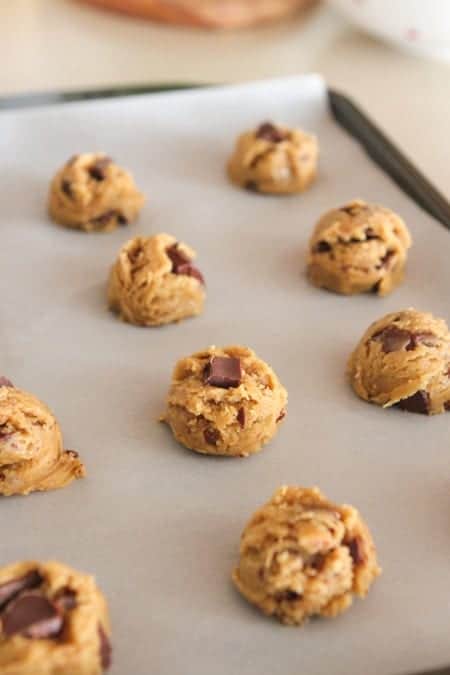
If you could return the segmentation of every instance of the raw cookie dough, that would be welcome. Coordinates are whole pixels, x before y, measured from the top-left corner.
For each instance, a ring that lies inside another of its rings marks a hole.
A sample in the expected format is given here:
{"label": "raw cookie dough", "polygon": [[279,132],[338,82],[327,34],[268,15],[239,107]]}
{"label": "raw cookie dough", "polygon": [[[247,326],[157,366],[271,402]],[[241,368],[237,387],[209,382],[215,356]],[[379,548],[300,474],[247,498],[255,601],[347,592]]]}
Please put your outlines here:
{"label": "raw cookie dough", "polygon": [[276,491],[271,500],[255,513],[245,528],[241,537],[239,564],[233,572],[233,582],[248,601],[260,608],[266,614],[275,616],[285,624],[300,624],[308,618],[315,615],[334,617],[349,608],[355,595],[362,597],[366,595],[373,581],[381,572],[377,562],[376,552],[369,530],[356,509],[347,505],[338,506],[328,501],[317,488],[307,488],[282,486]]}
{"label": "raw cookie dough", "polygon": [[356,393],[363,399],[385,407],[397,406],[407,411],[431,415],[450,410],[450,333],[444,320],[435,318],[432,314],[419,312],[413,308],[389,314],[372,324],[363,336],[350,359],[348,369],[352,386]]}
{"label": "raw cookie dough", "polygon": [[103,154],[86,153],[72,157],[57,173],[53,179],[50,187],[48,207],[50,215],[55,222],[68,227],[83,230],[87,232],[95,231],[108,232],[114,230],[120,225],[126,225],[135,220],[145,201],[143,195],[137,190],[132,175],[114,163],[110,158]]}
{"label": "raw cookie dough", "polygon": [[40,563],[31,561],[15,563],[0,569],[0,675],[100,675],[111,665],[110,629],[107,605],[93,578],[57,562]]}
{"label": "raw cookie dough", "polygon": [[214,346],[179,361],[175,367],[167,402],[167,410],[163,419],[171,428],[176,439],[186,447],[203,454],[235,456],[243,457],[257,452],[276,434],[279,424],[286,415],[287,393],[272,369],[249,348],[238,346],[219,348]]}
{"label": "raw cookie dough", "polygon": [[393,212],[383,207],[369,204],[360,200],[355,200],[338,209],[334,209],[324,214],[317,224],[310,240],[310,249],[308,259],[308,277],[313,285],[347,295],[365,292],[371,292],[383,296],[388,294],[402,281],[408,250],[412,244],[410,234],[402,219]]}
{"label": "raw cookie dough", "polygon": [[63,487],[75,479],[85,476],[85,469],[76,452],[63,449],[61,433],[59,426],[54,416],[42,402],[32,395],[16,388],[5,378],[0,378],[0,495],[7,496],[21,494],[25,495],[33,491],[44,491]]}
{"label": "raw cookie dough", "polygon": [[306,133],[299,129],[292,129],[267,122],[262,124],[254,131],[245,132],[238,138],[234,152],[228,164],[228,173],[231,181],[239,186],[258,192],[265,193],[279,194],[300,193],[307,189],[316,177],[318,158],[318,144],[315,137]]}
{"label": "raw cookie dough", "polygon": [[192,262],[196,255],[194,250],[167,233],[149,237],[137,237],[127,242],[121,249],[117,259],[110,273],[108,294],[109,306],[126,321],[137,325],[156,326],[178,321],[187,317],[199,315],[202,311],[206,295],[203,276]]}

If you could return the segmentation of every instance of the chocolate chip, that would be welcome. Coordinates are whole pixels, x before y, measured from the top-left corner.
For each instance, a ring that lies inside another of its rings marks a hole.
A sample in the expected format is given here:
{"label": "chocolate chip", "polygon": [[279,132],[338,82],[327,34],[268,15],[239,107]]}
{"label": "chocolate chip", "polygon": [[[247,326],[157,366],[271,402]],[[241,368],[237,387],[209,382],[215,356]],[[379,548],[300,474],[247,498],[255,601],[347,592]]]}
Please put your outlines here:
{"label": "chocolate chip", "polygon": [[2,376],[0,376],[0,387],[2,387],[2,386],[14,388],[14,386],[12,382],[7,378]]}
{"label": "chocolate chip", "polygon": [[302,598],[302,595],[290,589],[287,589],[276,594],[276,599],[279,601],[284,601],[293,602]]}
{"label": "chocolate chip", "polygon": [[118,223],[123,226],[128,225],[129,221],[128,220],[123,214],[119,212],[117,216],[118,220]]}
{"label": "chocolate chip", "polygon": [[16,601],[9,605],[2,618],[3,633],[7,637],[19,634],[32,639],[43,639],[56,637],[61,631],[63,624],[63,618],[57,607],[44,596],[34,593],[27,593],[20,596]]}
{"label": "chocolate chip", "polygon": [[79,454],[77,451],[71,450],[66,450],[65,453],[71,457],[75,459],[79,458]]}
{"label": "chocolate chip", "polygon": [[430,403],[429,394],[424,390],[419,390],[413,395],[398,402],[396,406],[404,410],[415,413],[422,414],[429,414],[429,409]]}
{"label": "chocolate chip", "polygon": [[63,180],[62,181],[61,186],[62,192],[63,192],[70,198],[74,197],[73,196],[72,188],[72,184],[69,180],[65,179]]}
{"label": "chocolate chip", "polygon": [[242,376],[241,362],[239,358],[231,357],[223,357],[213,356],[205,367],[204,374],[204,381],[207,385],[223,388],[232,388],[237,387],[241,384]]}
{"label": "chocolate chip", "polygon": [[112,659],[112,649],[111,644],[101,624],[98,624],[98,631],[100,643],[99,653],[100,657],[101,665],[104,670],[108,669],[111,665]]}
{"label": "chocolate chip", "polygon": [[366,561],[366,555],[364,543],[362,539],[358,536],[353,539],[349,541],[345,544],[349,549],[350,554],[356,566]]}
{"label": "chocolate chip", "polygon": [[106,177],[106,173],[105,169],[106,169],[108,165],[112,163],[112,159],[108,157],[103,157],[98,159],[95,163],[88,168],[88,173],[94,180],[99,181],[103,181]]}
{"label": "chocolate chip", "polygon": [[386,268],[390,266],[390,262],[395,255],[395,251],[387,251],[385,255],[384,256],[380,258],[380,262],[376,267],[376,269]]}
{"label": "chocolate chip", "polygon": [[446,411],[450,411],[450,400],[449,400],[444,403],[444,407]]}
{"label": "chocolate chip", "polygon": [[35,570],[34,570],[19,578],[11,580],[0,585],[0,610],[10,602],[15,597],[21,592],[39,587],[43,582],[41,575]]}
{"label": "chocolate chip", "polygon": [[276,420],[276,424],[277,423],[281,421],[285,418],[287,413],[285,409],[282,409],[279,414]]}
{"label": "chocolate chip", "polygon": [[365,229],[365,234],[366,240],[369,240],[380,239],[380,237],[376,235],[373,229],[374,228],[369,227]]}
{"label": "chocolate chip", "polygon": [[241,407],[238,412],[237,415],[237,420],[239,424],[242,429],[245,427],[246,417],[245,409],[242,407]]}
{"label": "chocolate chip", "polygon": [[276,127],[272,122],[266,122],[262,123],[256,131],[256,138],[266,140],[273,143],[278,143],[286,139],[286,133]]}
{"label": "chocolate chip", "polygon": [[113,218],[117,217],[118,213],[116,210],[109,210],[100,215],[96,217],[91,219],[90,222],[94,225],[105,225],[110,222]]}
{"label": "chocolate chip", "polygon": [[376,294],[379,293],[380,288],[381,284],[381,280],[379,280],[372,286],[369,292],[372,293]]}
{"label": "chocolate chip", "polygon": [[53,601],[58,608],[66,611],[74,609],[77,605],[77,596],[76,592],[68,587],[64,587],[58,591],[53,598]]}
{"label": "chocolate chip", "polygon": [[322,554],[318,553],[319,554],[316,554],[311,558],[308,565],[318,571],[321,571],[323,568],[326,560],[326,556]]}
{"label": "chocolate chip", "polygon": [[179,275],[189,276],[197,279],[200,283],[204,284],[204,279],[200,271],[191,263],[191,259],[182,251],[178,248],[180,244],[176,243],[165,250],[172,263],[172,273]]}
{"label": "chocolate chip", "polygon": [[204,438],[206,442],[210,445],[216,445],[220,438],[220,434],[218,430],[211,427],[209,427],[204,430]]}
{"label": "chocolate chip", "polygon": [[252,192],[259,192],[259,188],[257,183],[254,181],[250,180],[245,183],[245,189],[246,189]]}
{"label": "chocolate chip", "polygon": [[314,248],[314,252],[320,253],[329,252],[332,248],[332,246],[327,242],[323,240],[318,242]]}

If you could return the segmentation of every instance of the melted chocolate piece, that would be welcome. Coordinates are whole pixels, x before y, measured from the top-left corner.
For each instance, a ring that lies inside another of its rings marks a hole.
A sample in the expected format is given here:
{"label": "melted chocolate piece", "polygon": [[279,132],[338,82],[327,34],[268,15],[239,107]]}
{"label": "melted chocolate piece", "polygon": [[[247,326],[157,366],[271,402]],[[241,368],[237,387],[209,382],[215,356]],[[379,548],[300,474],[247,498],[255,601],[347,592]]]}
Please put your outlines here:
{"label": "melted chocolate piece", "polygon": [[285,409],[284,409],[282,410],[281,410],[276,420],[276,424],[277,423],[281,421],[285,418],[287,413]]}
{"label": "melted chocolate piece", "polygon": [[245,409],[242,407],[241,407],[238,412],[237,415],[237,420],[239,424],[242,429],[245,427],[246,417]]}
{"label": "melted chocolate piece", "polygon": [[450,400],[449,400],[444,403],[444,407],[446,411],[450,411]]}
{"label": "melted chocolate piece", "polygon": [[220,434],[218,430],[210,427],[209,427],[204,430],[204,438],[206,442],[210,445],[216,445],[220,438]]}
{"label": "melted chocolate piece", "polygon": [[276,127],[273,123],[269,122],[265,122],[260,125],[256,131],[256,138],[266,140],[273,143],[279,143],[286,139],[286,133]]}
{"label": "melted chocolate piece", "polygon": [[257,183],[254,181],[248,180],[245,185],[245,189],[246,189],[252,192],[259,192],[259,188]]}
{"label": "melted chocolate piece", "polygon": [[98,631],[100,642],[100,646],[99,650],[101,665],[104,670],[108,669],[111,665],[112,661],[112,649],[111,644],[101,624],[98,624]]}
{"label": "melted chocolate piece", "polygon": [[419,344],[424,344],[429,347],[435,346],[436,342],[436,337],[433,333],[427,332],[420,332],[414,333],[408,330],[400,329],[395,326],[391,325],[376,333],[372,336],[372,340],[380,341],[384,352],[387,353],[403,350],[410,351],[416,349]]}
{"label": "melted chocolate piece", "polygon": [[8,581],[0,585],[0,610],[4,607],[19,594],[24,591],[37,588],[44,582],[41,576],[35,569],[22,577]]}
{"label": "melted chocolate piece", "polygon": [[7,637],[19,634],[32,639],[44,639],[57,637],[62,629],[63,623],[63,618],[56,605],[43,596],[35,593],[24,593],[15,601],[11,603],[3,614],[2,621],[3,633]]}
{"label": "melted chocolate piece", "polygon": [[430,401],[428,392],[424,390],[418,390],[415,394],[398,402],[396,406],[404,410],[411,412],[425,415],[429,414],[429,409]]}
{"label": "melted chocolate piece", "polygon": [[96,217],[91,219],[90,222],[95,225],[105,225],[111,220],[115,217],[117,217],[118,213],[116,210],[109,210],[100,215]]}
{"label": "melted chocolate piece", "polygon": [[276,599],[279,601],[284,601],[293,602],[302,598],[302,595],[290,589],[287,589],[276,594]]}
{"label": "melted chocolate piece", "polygon": [[76,608],[77,604],[77,596],[76,592],[68,587],[64,587],[58,591],[53,598],[53,601],[57,607],[61,610],[67,611]]}
{"label": "melted chocolate piece", "polygon": [[204,382],[208,385],[223,388],[232,388],[237,387],[241,384],[242,376],[241,362],[239,358],[229,357],[221,357],[213,356],[205,367],[204,374]]}
{"label": "melted chocolate piece", "polygon": [[92,165],[88,168],[88,172],[91,177],[95,180],[99,182],[105,180],[106,176],[106,169],[108,165],[112,163],[112,159],[108,157],[104,157],[99,159]]}
{"label": "melted chocolate piece", "polygon": [[349,551],[355,565],[358,565],[366,561],[366,554],[364,544],[362,539],[358,536],[353,539],[349,541],[345,544],[349,549]]}
{"label": "melted chocolate piece", "polygon": [[14,388],[14,386],[12,382],[7,378],[3,376],[0,376],[0,387],[2,386]]}
{"label": "melted chocolate piece", "polygon": [[196,278],[200,283],[205,284],[204,279],[200,271],[191,263],[191,259],[182,251],[179,248],[178,242],[176,243],[165,250],[172,263],[172,273],[179,275],[183,275]]}

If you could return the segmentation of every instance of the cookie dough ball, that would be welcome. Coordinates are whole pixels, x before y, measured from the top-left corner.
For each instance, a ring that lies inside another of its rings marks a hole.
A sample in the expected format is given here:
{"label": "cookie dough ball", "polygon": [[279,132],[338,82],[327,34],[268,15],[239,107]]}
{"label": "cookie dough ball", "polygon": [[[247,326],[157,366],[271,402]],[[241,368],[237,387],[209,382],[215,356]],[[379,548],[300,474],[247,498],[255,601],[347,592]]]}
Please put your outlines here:
{"label": "cookie dough ball", "polygon": [[402,281],[407,257],[407,251],[411,245],[411,238],[408,230],[401,218],[388,209],[356,200],[338,209],[334,209],[323,215],[317,224],[311,237],[308,261],[308,276],[313,285],[346,295],[369,292],[383,296],[388,294]]}
{"label": "cookie dough ball", "polygon": [[369,530],[356,509],[347,505],[338,506],[328,501],[319,489],[283,486],[276,491],[271,500],[255,513],[245,528],[241,538],[239,564],[233,572],[233,581],[245,598],[268,615],[273,615],[286,624],[300,624],[309,617],[316,616],[334,617],[349,608],[355,595],[364,598],[375,578],[381,573],[377,561],[376,552]]}
{"label": "cookie dough ball", "polygon": [[151,237],[137,237],[129,241],[123,246],[111,271],[109,279],[108,299],[110,308],[119,314],[122,319],[130,323],[145,326],[155,326],[179,321],[185,318],[198,315],[202,312],[206,295],[205,290],[205,283],[202,275],[192,262],[196,255],[195,251],[183,243],[177,241],[175,237],[167,234],[161,234]]}
{"label": "cookie dough ball", "polygon": [[59,563],[19,562],[0,569],[0,672],[4,675],[99,675],[109,668],[111,661],[110,626],[106,601],[97,587],[93,578]]}
{"label": "cookie dough ball", "polygon": [[397,406],[407,411],[431,415],[450,410],[450,333],[444,320],[435,318],[432,314],[420,312],[412,309],[389,314],[372,324],[363,336],[350,359],[348,368],[352,386],[356,393],[365,400],[386,407]]}
{"label": "cookie dough ball", "polygon": [[299,129],[291,129],[267,122],[262,124],[254,131],[249,131],[243,134],[238,138],[234,152],[228,164],[228,171],[231,181],[237,185],[257,192],[279,194],[300,193],[307,189],[316,177],[318,158],[318,144],[315,137],[306,133]]}
{"label": "cookie dough ball", "polygon": [[271,368],[250,349],[239,346],[220,348],[214,346],[179,361],[175,367],[167,402],[167,410],[164,419],[171,428],[176,439],[185,446],[197,452],[210,455],[245,456],[258,452],[276,433],[280,423],[286,415],[287,393]]}
{"label": "cookie dough ball", "polygon": [[65,226],[90,232],[95,231],[108,232],[135,220],[145,201],[143,196],[136,187],[132,175],[117,165],[107,155],[86,153],[72,157],[57,173],[51,182],[48,207],[50,215],[55,222]]}
{"label": "cookie dough ball", "polygon": [[0,495],[7,496],[21,494],[25,495],[34,491],[44,491],[63,487],[72,481],[85,475],[85,468],[75,451],[63,449],[61,431],[55,418],[48,408],[34,396],[15,387],[5,378],[0,378]]}

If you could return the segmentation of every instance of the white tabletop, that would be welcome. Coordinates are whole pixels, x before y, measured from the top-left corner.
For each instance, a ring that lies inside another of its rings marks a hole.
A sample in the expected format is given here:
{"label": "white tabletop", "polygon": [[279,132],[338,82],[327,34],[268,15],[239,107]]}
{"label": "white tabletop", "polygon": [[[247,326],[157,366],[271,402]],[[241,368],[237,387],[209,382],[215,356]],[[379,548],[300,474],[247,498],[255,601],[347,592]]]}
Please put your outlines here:
{"label": "white tabletop", "polygon": [[403,53],[356,31],[326,6],[319,7],[304,16],[270,26],[229,33],[176,28],[152,24],[99,11],[70,0],[16,0],[0,3],[0,95],[19,92],[58,89],[74,89],[111,85],[166,82],[217,82],[240,81],[307,72],[320,72],[329,84],[351,95],[396,141],[442,191],[448,194],[448,140],[450,136],[450,66]]}

